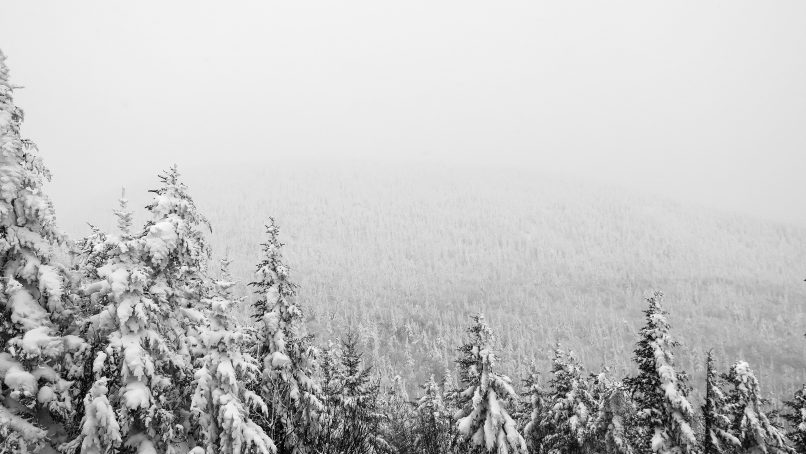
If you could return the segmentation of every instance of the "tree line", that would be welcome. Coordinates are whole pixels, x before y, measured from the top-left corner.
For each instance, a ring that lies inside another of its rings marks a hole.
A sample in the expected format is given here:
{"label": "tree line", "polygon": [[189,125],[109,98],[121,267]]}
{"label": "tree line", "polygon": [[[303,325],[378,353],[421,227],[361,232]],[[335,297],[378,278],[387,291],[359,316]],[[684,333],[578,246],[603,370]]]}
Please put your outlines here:
{"label": "tree line", "polygon": [[278,226],[269,218],[253,283],[252,323],[238,323],[232,310],[247,303],[235,291],[228,259],[210,271],[209,222],[198,209],[175,166],[160,175],[143,226],[135,227],[127,200],[121,196],[114,233],[93,227],[89,236],[72,242],[56,227],[54,207],[42,189],[50,176],[33,143],[19,135],[24,113],[14,104],[4,57],[0,54],[0,391],[0,452],[127,453],[536,453],[673,453],[806,452],[806,397],[798,390],[783,414],[769,409],[749,364],[739,360],[720,374],[709,354],[705,403],[697,409],[687,400],[692,384],[674,362],[674,341],[659,292],[648,295],[644,327],[640,330],[633,357],[637,373],[617,378],[608,370],[587,374],[573,352],[556,346],[547,380],[536,368],[519,383],[498,371],[494,335],[481,314],[474,315],[455,357],[459,376],[430,377],[414,400],[398,378],[376,374],[361,349],[355,332],[323,345],[306,332],[297,288],[284,261]]}

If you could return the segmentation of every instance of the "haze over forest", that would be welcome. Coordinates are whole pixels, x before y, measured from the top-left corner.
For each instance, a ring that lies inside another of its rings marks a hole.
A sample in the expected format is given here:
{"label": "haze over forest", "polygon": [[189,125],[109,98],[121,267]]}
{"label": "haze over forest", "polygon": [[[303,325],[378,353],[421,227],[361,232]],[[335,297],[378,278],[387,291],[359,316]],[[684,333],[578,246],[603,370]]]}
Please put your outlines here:
{"label": "haze over forest", "polygon": [[[579,180],[598,180],[727,211],[791,223],[806,224],[806,210],[797,209],[806,190],[806,129],[806,5],[796,1],[776,2],[774,7],[746,0],[725,5],[690,1],[667,4],[578,2],[574,4],[518,2],[495,6],[480,2],[412,2],[391,6],[372,2],[283,4],[244,2],[226,6],[213,2],[139,2],[137,8],[98,1],[71,3],[48,1],[5,3],[0,10],[0,38],[17,80],[27,87],[16,94],[20,104],[27,108],[26,131],[36,140],[55,176],[50,190],[59,206],[90,190],[111,195],[122,183],[132,186],[174,162],[191,178],[204,178],[223,159],[270,168],[277,156],[311,159],[425,160],[431,165],[449,168],[472,162],[568,175]],[[90,216],[86,206],[74,206],[59,215],[69,230]]]}

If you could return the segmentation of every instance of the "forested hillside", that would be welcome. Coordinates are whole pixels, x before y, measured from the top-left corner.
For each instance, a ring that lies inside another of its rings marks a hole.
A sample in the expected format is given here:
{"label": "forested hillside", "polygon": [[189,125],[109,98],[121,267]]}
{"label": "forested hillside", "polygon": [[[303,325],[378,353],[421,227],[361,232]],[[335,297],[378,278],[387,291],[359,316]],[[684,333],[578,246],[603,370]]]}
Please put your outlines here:
{"label": "forested hillside", "polygon": [[161,453],[639,453],[806,452],[803,316],[806,231],[568,181],[519,170],[338,163],[315,166],[277,160],[259,165],[220,163],[210,172],[186,180],[175,165],[160,172],[145,192],[121,197],[99,224],[82,237],[69,238],[58,229],[56,207],[47,195],[48,171],[33,143],[22,136],[23,112],[13,103],[14,88],[0,53],[0,433],[0,452]]}
{"label": "forested hillside", "polygon": [[315,164],[296,161],[281,161],[253,167],[245,165],[218,166],[214,178],[200,177],[192,186],[215,228],[212,237],[216,254],[228,253],[237,265],[233,270],[243,281],[248,280],[259,249],[253,230],[271,214],[284,229],[288,260],[300,285],[300,297],[308,311],[308,328],[325,339],[338,336],[351,326],[361,334],[370,355],[403,376],[411,387],[453,365],[454,346],[460,341],[467,315],[482,310],[499,335],[506,371],[522,377],[531,359],[547,369],[555,341],[575,350],[588,367],[595,370],[605,365],[625,374],[631,366],[629,356],[641,320],[642,296],[650,288],[663,288],[683,346],[678,357],[695,378],[703,378],[705,351],[713,348],[720,358],[745,358],[757,367],[767,390],[783,394],[806,379],[806,321],[802,307],[805,298],[806,229],[692,207],[650,196],[542,175],[531,170],[474,167],[442,168],[416,163],[388,164],[353,162]]}

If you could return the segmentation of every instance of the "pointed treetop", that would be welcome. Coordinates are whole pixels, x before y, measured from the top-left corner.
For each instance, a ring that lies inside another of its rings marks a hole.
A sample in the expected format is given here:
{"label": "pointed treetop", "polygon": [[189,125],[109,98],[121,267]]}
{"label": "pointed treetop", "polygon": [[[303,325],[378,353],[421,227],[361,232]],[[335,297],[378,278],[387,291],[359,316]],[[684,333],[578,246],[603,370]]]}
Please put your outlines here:
{"label": "pointed treetop", "polygon": [[164,171],[158,175],[161,185],[156,189],[152,189],[148,191],[155,194],[153,202],[146,207],[154,216],[155,221],[165,218],[172,214],[177,215],[194,226],[201,224],[205,226],[208,230],[212,231],[210,223],[198,210],[194,202],[190,196],[187,186],[181,181],[178,167],[174,164],[168,171]]}
{"label": "pointed treetop", "polygon": [[0,81],[5,81],[7,78],[8,69],[5,63],[6,58],[7,58],[2,50],[0,50]]}
{"label": "pointed treetop", "polygon": [[492,331],[487,323],[483,314],[479,313],[471,315],[473,323],[467,331],[470,336],[470,341],[471,343],[480,347],[486,347],[492,344],[494,339]]}
{"label": "pointed treetop", "polygon": [[126,197],[125,187],[121,189],[121,196],[118,201],[120,205],[118,209],[113,210],[114,215],[117,217],[118,228],[124,236],[130,234],[133,216],[133,212],[128,207],[128,200]]}

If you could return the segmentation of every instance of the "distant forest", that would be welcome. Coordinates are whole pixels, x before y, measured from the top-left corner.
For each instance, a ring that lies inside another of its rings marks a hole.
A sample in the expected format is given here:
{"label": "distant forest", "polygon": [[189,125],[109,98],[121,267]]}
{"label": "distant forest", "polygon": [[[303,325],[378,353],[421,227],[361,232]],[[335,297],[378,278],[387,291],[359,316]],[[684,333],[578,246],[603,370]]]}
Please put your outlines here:
{"label": "distant forest", "polygon": [[[485,175],[485,182],[447,176],[400,181],[376,175],[388,190],[405,185],[407,197],[390,206],[382,192],[368,198],[346,179],[328,203],[305,203],[322,192],[266,191],[260,182],[243,194],[217,190],[222,180],[199,189],[232,198],[208,213],[196,203],[176,166],[160,173],[144,211],[133,211],[125,195],[112,211],[116,224],[111,230],[92,226],[88,235],[71,240],[57,228],[55,207],[43,190],[50,175],[34,144],[19,134],[25,116],[13,101],[14,87],[0,55],[0,452],[127,453],[761,453],[806,452],[806,407],[802,300],[804,235],[801,229],[691,211],[638,198],[624,202],[563,183]],[[246,241],[234,232],[264,224],[264,234]],[[280,199],[282,218],[255,218]],[[279,222],[301,226],[284,246]],[[276,168],[274,182],[282,182],[283,168]],[[319,238],[314,246],[301,246],[306,238]]]}

